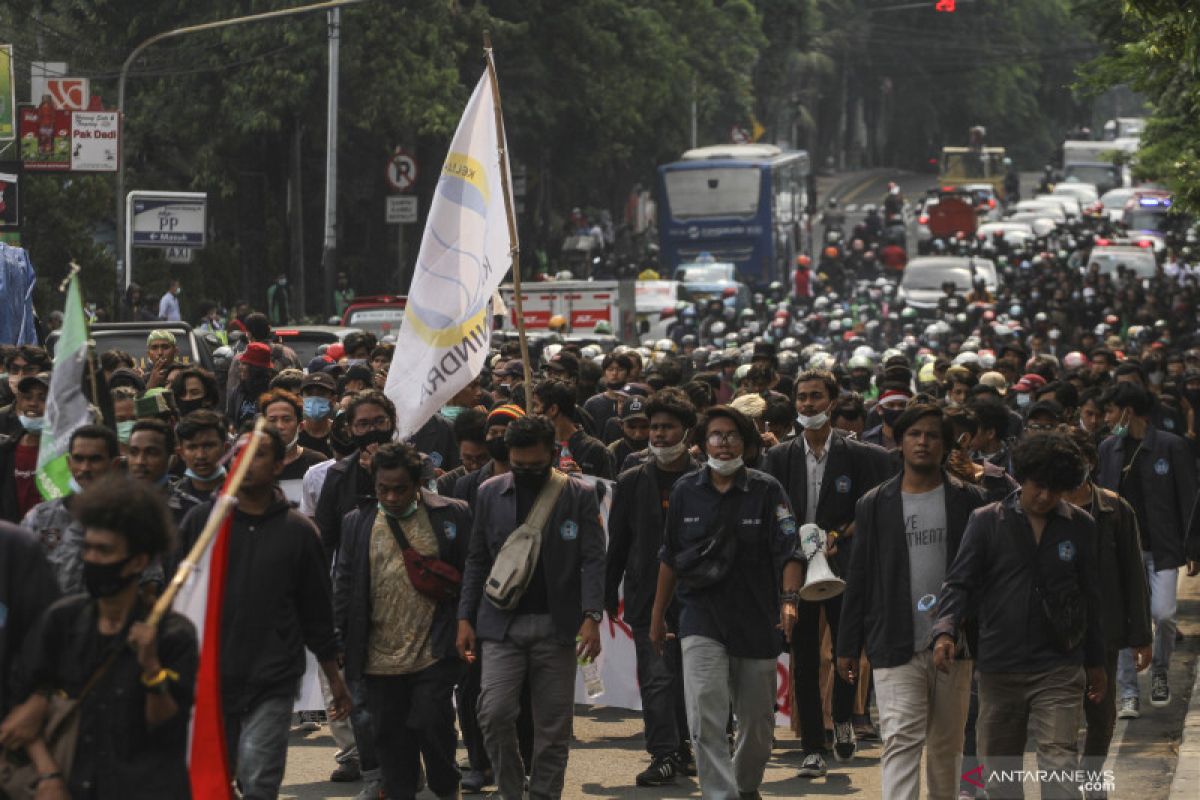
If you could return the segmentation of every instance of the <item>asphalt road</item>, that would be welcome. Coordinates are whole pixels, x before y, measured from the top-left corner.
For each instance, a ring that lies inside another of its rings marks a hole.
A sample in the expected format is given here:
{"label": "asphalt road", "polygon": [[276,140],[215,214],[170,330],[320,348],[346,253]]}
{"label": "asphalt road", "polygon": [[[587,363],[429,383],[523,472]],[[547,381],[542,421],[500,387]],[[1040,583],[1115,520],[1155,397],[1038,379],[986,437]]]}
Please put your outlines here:
{"label": "asphalt road", "polygon": [[[1107,767],[1115,773],[1114,800],[1172,800],[1171,784],[1178,758],[1179,742],[1200,651],[1200,577],[1181,580],[1177,615],[1185,640],[1176,650],[1169,675],[1174,697],[1166,708],[1152,708],[1148,701],[1148,673],[1141,676],[1143,704],[1142,717],[1133,721],[1118,721]],[[649,763],[642,747],[641,718],[635,711],[579,706],[576,713],[575,732],[566,781],[565,798],[676,798],[701,796],[694,779],[681,778],[675,787],[641,789],[634,786],[634,776]],[[864,746],[850,764],[830,763],[829,775],[816,781],[797,778],[801,754],[796,736],[782,727],[776,732],[777,743],[761,790],[764,797],[836,796],[881,798],[879,761],[881,745]],[[361,785],[328,783],[335,748],[326,728],[312,734],[293,731],[282,797],[306,800],[354,797]],[[1026,796],[1032,800],[1041,797],[1035,785],[1027,786]],[[1200,786],[1195,786],[1187,800],[1200,799]],[[1026,755],[1026,768],[1036,769],[1031,753]],[[420,798],[431,800],[435,797],[426,790]]]}

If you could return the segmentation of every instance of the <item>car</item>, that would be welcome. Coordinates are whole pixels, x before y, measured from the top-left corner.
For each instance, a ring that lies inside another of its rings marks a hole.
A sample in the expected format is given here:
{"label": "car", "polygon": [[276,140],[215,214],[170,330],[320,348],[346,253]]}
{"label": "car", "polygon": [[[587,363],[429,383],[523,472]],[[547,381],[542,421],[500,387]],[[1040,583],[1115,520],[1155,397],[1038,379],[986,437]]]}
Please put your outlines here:
{"label": "car", "polygon": [[1121,221],[1127,231],[1152,232],[1164,233],[1172,227],[1171,218],[1173,199],[1169,192],[1158,190],[1138,190],[1127,200]]}
{"label": "car", "polygon": [[1068,222],[1073,224],[1079,222],[1083,215],[1083,205],[1078,198],[1070,195],[1060,194],[1042,194],[1034,197],[1033,202],[1044,202],[1048,204],[1057,204],[1063,211],[1067,218]]}
{"label": "car", "polygon": [[1126,204],[1134,195],[1136,190],[1129,187],[1121,187],[1105,192],[1098,200],[1110,222],[1115,224],[1122,221]]}
{"label": "car", "polygon": [[922,314],[936,312],[940,298],[944,295],[942,285],[952,280],[960,293],[964,296],[972,290],[974,278],[982,275],[990,292],[996,291],[999,282],[995,264],[990,259],[977,257],[927,256],[912,259],[906,266],[898,288],[897,299]]}
{"label": "car", "polygon": [[917,242],[917,253],[923,255],[930,252],[933,235],[929,228],[930,214],[930,209],[940,201],[937,193],[932,193],[919,202],[914,210],[917,230],[916,236]]}
{"label": "car", "polygon": [[992,184],[983,183],[979,184],[966,184],[959,188],[971,193],[974,198],[977,212],[982,220],[994,220],[999,218],[1001,213],[1001,206],[996,196],[995,188]]}
{"label": "car", "polygon": [[1087,205],[1095,202],[1099,199],[1099,194],[1095,185],[1079,181],[1072,180],[1058,183],[1054,188],[1050,195],[1064,195],[1073,197],[1078,200],[1080,205]]}
{"label": "car", "polygon": [[1064,166],[1062,181],[1069,181],[1073,180],[1094,185],[1100,193],[1124,186],[1126,182],[1122,167],[1111,163],[1103,162],[1090,162],[1086,163],[1074,163]]}
{"label": "car", "polygon": [[1153,247],[1149,245],[1143,246],[1135,244],[1116,244],[1101,240],[1105,243],[1094,246],[1087,261],[1087,265],[1082,268],[1086,271],[1094,264],[1098,267],[1100,274],[1116,274],[1120,266],[1132,270],[1139,278],[1148,279],[1157,276],[1158,266]]}
{"label": "car", "polygon": [[402,295],[370,295],[355,298],[346,308],[341,320],[341,327],[354,328],[375,334],[379,339],[397,334],[402,324],[407,301],[407,297]]}
{"label": "car", "polygon": [[1055,200],[1043,199],[1029,199],[1020,201],[1014,206],[1010,208],[1006,218],[1011,219],[1017,214],[1033,212],[1054,219],[1056,223],[1064,225],[1069,223],[1068,215],[1063,205]]}
{"label": "car", "polygon": [[307,365],[317,354],[321,346],[343,341],[350,333],[361,332],[361,329],[341,326],[302,325],[274,328],[273,332],[281,344],[288,346],[295,352],[301,364]]}
{"label": "car", "polygon": [[1015,222],[1011,220],[984,223],[977,231],[977,237],[982,241],[990,240],[999,231],[1002,235],[1003,239],[1011,245],[1021,246],[1028,240],[1036,237],[1031,224],[1024,222]]}
{"label": "car", "polygon": [[[221,347],[222,343],[215,334],[195,329],[188,322],[176,321],[136,322],[95,323],[89,327],[89,336],[95,343],[95,353],[100,354],[112,349],[122,350],[130,355],[141,370],[148,371],[153,365],[146,354],[146,341],[150,331],[163,330],[171,332],[175,337],[180,362],[190,365],[197,365],[215,374],[223,372],[213,355]],[[46,346],[51,354],[61,332],[56,330],[47,337]]]}
{"label": "car", "polygon": [[683,264],[676,268],[674,278],[678,282],[677,291],[678,300],[694,303],[702,307],[712,299],[721,299],[727,306],[732,305],[736,313],[749,306],[752,298],[749,286],[739,281],[735,264],[727,262],[700,261]]}

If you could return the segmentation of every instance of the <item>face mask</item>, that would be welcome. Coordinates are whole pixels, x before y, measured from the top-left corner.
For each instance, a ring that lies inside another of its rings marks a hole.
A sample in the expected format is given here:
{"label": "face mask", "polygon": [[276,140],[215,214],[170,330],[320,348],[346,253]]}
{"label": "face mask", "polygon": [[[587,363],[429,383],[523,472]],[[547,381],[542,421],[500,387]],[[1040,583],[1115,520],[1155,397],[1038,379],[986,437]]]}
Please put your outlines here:
{"label": "face mask", "polygon": [[818,414],[810,416],[799,414],[797,418],[798,423],[806,430],[818,430],[824,427],[829,420],[829,416],[827,411],[823,411]]}
{"label": "face mask", "polygon": [[393,437],[392,431],[387,431],[373,430],[368,432],[354,435],[353,440],[357,448],[364,449],[373,444],[382,444],[391,441]]}
{"label": "face mask", "polygon": [[889,427],[893,427],[905,410],[904,406],[885,406],[880,409],[880,413],[883,420]]}
{"label": "face mask", "polygon": [[414,500],[399,512],[394,513],[388,510],[386,507],[380,506],[386,515],[402,520],[406,520],[412,517],[417,512],[418,506],[418,501],[415,497]]}
{"label": "face mask", "polygon": [[621,389],[625,385],[624,381],[617,381],[613,382],[607,382],[606,387],[611,390],[617,390]]}
{"label": "face mask", "polygon": [[123,576],[121,572],[125,566],[131,560],[132,556],[118,562],[105,564],[99,564],[83,561],[83,579],[88,594],[94,598],[103,598],[115,596],[138,577],[138,573]]}
{"label": "face mask", "polygon": [[441,413],[443,417],[453,422],[465,409],[465,407],[459,406],[447,405],[442,408]]}
{"label": "face mask", "polygon": [[132,430],[136,420],[119,421],[116,425],[117,434],[120,443],[124,444],[128,444],[131,438]]}
{"label": "face mask", "polygon": [[502,436],[485,441],[485,446],[491,458],[496,461],[502,463],[507,463],[508,457],[508,447]]}
{"label": "face mask", "polygon": [[1024,393],[1016,395],[1016,403],[1018,407],[1023,408],[1029,406],[1032,400],[1031,395]]}
{"label": "face mask", "polygon": [[287,451],[291,451],[298,443],[300,432],[299,426],[296,433],[291,440],[287,443],[286,448]]}
{"label": "face mask", "polygon": [[1149,380],[1152,385],[1159,386],[1165,381],[1165,372],[1161,371],[1153,371],[1149,373]]}
{"label": "face mask", "polygon": [[1125,437],[1128,433],[1129,429],[1127,416],[1123,415],[1122,416],[1119,421],[1112,429],[1112,435],[1118,437]]}
{"label": "face mask", "polygon": [[224,478],[227,472],[226,467],[222,465],[209,475],[205,476],[201,476],[190,468],[185,469],[185,477],[191,480],[203,483],[210,483]]}
{"label": "face mask", "polygon": [[659,465],[664,466],[677,462],[683,455],[687,449],[686,443],[682,440],[674,445],[659,447],[652,445],[648,447],[650,454]]}
{"label": "face mask", "polygon": [[204,407],[204,398],[199,399],[183,400],[176,401],[182,417],[194,411],[199,410]]}
{"label": "face mask", "polygon": [[850,376],[850,382],[855,389],[860,392],[865,392],[870,386],[871,377],[869,375],[865,376],[860,375],[854,376]]}
{"label": "face mask", "polygon": [[540,490],[544,483],[548,480],[550,472],[550,466],[537,468],[517,467],[510,468],[513,474],[514,482],[519,488],[527,490]]}
{"label": "face mask", "polygon": [[326,419],[329,415],[332,407],[331,401],[325,397],[313,396],[303,398],[304,416],[309,419],[316,420]]}
{"label": "face mask", "polygon": [[725,476],[729,476],[737,472],[743,465],[743,459],[739,457],[727,460],[722,460],[710,455],[707,460],[708,467],[720,475]]}
{"label": "face mask", "polygon": [[39,432],[43,429],[45,420],[44,417],[31,417],[20,414],[19,419],[21,424],[27,432]]}

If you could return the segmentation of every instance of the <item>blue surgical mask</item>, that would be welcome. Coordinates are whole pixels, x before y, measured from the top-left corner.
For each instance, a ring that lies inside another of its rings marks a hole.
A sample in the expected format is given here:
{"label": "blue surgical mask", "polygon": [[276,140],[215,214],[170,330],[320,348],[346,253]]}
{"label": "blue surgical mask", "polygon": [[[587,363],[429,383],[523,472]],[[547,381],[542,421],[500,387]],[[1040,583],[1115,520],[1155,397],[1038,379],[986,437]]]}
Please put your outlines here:
{"label": "blue surgical mask", "polygon": [[39,432],[43,429],[45,421],[44,416],[40,417],[31,417],[23,415],[19,415],[20,423],[27,432]]}
{"label": "blue surgical mask", "polygon": [[399,512],[393,513],[381,504],[380,507],[384,514],[391,517],[402,520],[406,520],[410,518],[417,512],[419,503],[416,497],[411,503]]}
{"label": "blue surgical mask", "polygon": [[310,396],[303,399],[304,418],[315,420],[319,420],[327,418],[330,414],[332,408],[332,404],[330,400],[324,397],[316,396]]}
{"label": "blue surgical mask", "polygon": [[226,467],[222,465],[210,475],[206,476],[202,476],[194,472],[191,468],[187,468],[184,473],[185,477],[191,480],[206,483],[216,481],[224,478],[227,472]]}
{"label": "blue surgical mask", "polygon": [[116,423],[116,430],[120,443],[124,444],[128,444],[130,440],[133,428],[137,420],[127,420]]}

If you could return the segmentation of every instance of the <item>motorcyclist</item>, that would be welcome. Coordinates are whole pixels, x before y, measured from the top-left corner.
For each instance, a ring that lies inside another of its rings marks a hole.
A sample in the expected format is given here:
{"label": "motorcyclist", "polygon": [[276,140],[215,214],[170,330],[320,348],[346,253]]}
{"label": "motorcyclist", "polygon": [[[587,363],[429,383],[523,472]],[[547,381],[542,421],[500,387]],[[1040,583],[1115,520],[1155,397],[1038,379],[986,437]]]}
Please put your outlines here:
{"label": "motorcyclist", "polygon": [[840,236],[845,225],[845,214],[840,208],[836,198],[830,198],[827,202],[827,207],[821,219],[826,235],[831,231],[837,231]]}
{"label": "motorcyclist", "polygon": [[887,191],[883,203],[885,215],[888,218],[902,214],[904,205],[904,198],[900,191],[899,186],[894,182],[888,182]]}
{"label": "motorcyclist", "polygon": [[1039,194],[1050,193],[1053,189],[1055,182],[1055,177],[1052,165],[1048,164],[1044,166],[1042,175],[1039,182],[1037,192]]}
{"label": "motorcyclist", "polygon": [[1020,201],[1020,177],[1014,166],[1011,158],[1005,156],[1003,163],[1005,170],[1004,187],[1006,204],[1014,204]]}

